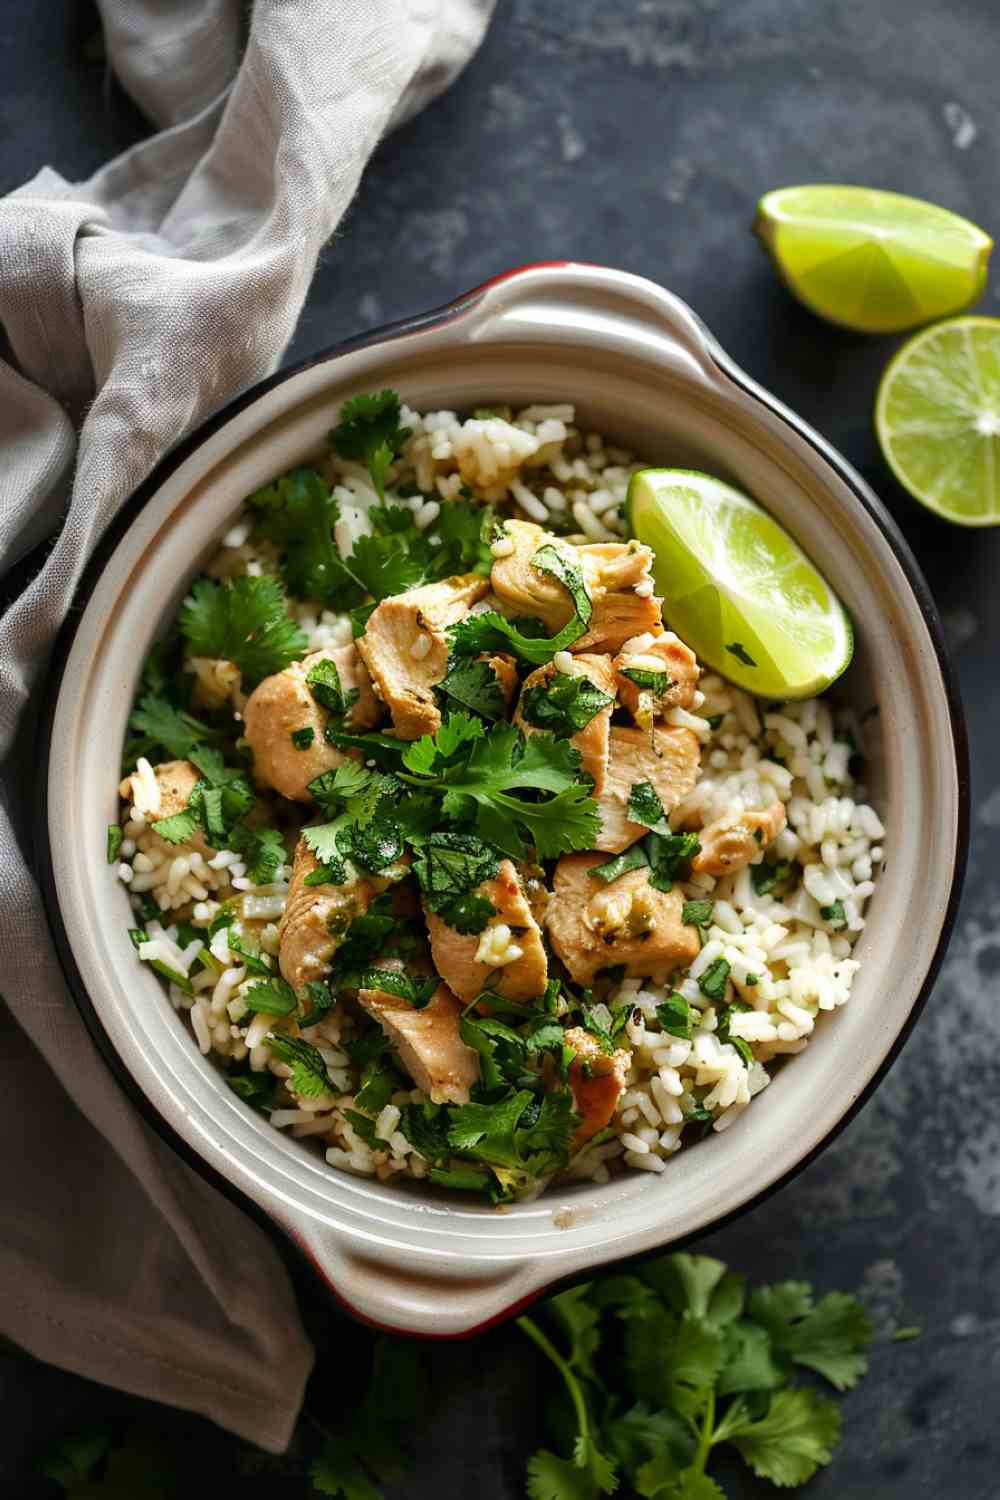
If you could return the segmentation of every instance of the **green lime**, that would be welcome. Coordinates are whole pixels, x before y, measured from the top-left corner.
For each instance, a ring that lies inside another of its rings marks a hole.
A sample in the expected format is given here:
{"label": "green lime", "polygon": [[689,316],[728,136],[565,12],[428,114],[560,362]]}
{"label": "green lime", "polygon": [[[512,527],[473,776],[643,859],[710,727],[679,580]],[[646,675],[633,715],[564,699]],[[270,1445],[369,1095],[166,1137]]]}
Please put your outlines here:
{"label": "green lime", "polygon": [[667,621],[709,666],[752,694],[775,699],[803,699],[823,691],[846,669],[853,655],[851,621],[834,593],[788,533],[754,500],[706,473],[672,469],[646,469],[632,476],[626,505],[631,533],[655,552],[654,573]]}
{"label": "green lime", "polygon": [[912,197],[866,187],[819,184],[782,188],[759,199],[754,227],[792,293],[818,316],[856,331],[878,333],[902,331],[957,312],[973,303],[984,290],[992,241],[980,228],[950,211]]}
{"label": "green lime", "polygon": [[890,362],[881,380],[875,407],[875,426],[883,454],[902,485],[922,504],[950,521],[970,527],[1000,524],[1000,318],[967,316],[939,323],[911,338]]}

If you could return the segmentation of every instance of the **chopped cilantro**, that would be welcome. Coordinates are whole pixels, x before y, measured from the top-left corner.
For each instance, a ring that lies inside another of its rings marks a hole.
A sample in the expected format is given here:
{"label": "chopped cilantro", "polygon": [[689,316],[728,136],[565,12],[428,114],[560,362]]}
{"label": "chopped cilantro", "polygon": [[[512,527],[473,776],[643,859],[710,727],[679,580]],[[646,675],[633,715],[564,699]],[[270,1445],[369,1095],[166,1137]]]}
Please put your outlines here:
{"label": "chopped cilantro", "polygon": [[383,1053],[370,1060],[364,1067],[359,1087],[355,1097],[355,1104],[359,1110],[377,1116],[389,1101],[391,1097],[402,1085],[402,1079],[391,1060]]}
{"label": "chopped cilantro", "polygon": [[295,748],[300,751],[307,750],[313,743],[315,736],[315,731],[310,725],[290,731],[290,739]]}
{"label": "chopped cilantro", "polygon": [[[273,961],[271,957],[252,944],[234,925],[228,927],[227,944],[231,952],[237,955],[249,972],[270,977],[273,973]],[[285,1011],[274,1011],[275,1014],[288,1013]]]}
{"label": "chopped cilantro", "polygon": [[146,738],[146,748],[135,753],[143,754],[161,745],[172,759],[187,759],[196,747],[212,733],[208,726],[177,707],[162,696],[149,694],[140,698],[138,707],[130,714],[129,726]]}
{"label": "chopped cilantro", "polygon": [[759,864],[750,866],[750,877],[755,893],[760,896],[770,894],[776,885],[784,882],[789,876],[791,872],[791,863],[787,859],[774,862],[763,862]]}
{"label": "chopped cilantro", "polygon": [[711,731],[715,732],[719,729],[724,717],[724,713],[718,713],[713,715],[708,716],[706,721],[709,725]]}
{"label": "chopped cilantro", "polygon": [[221,583],[205,578],[196,580],[180,611],[179,627],[194,655],[232,661],[242,674],[244,685],[251,686],[266,676],[280,671],[306,652],[308,644],[307,637],[288,613],[283,591],[275,578],[245,576]]}
{"label": "chopped cilantro", "polygon": [[492,722],[505,716],[505,698],[493,667],[488,660],[460,659],[450,666],[446,676],[437,686],[437,691],[464,707]]}
{"label": "chopped cilantro", "polygon": [[524,661],[537,666],[549,663],[559,651],[566,649],[585,633],[586,627],[576,615],[554,636],[548,637],[541,622],[533,619],[508,619],[492,609],[468,617],[448,629],[453,652],[459,656],[477,656],[484,653],[511,652]]}
{"label": "chopped cilantro", "polygon": [[649,865],[642,844],[634,844],[625,851],[604,864],[591,867],[589,874],[609,883],[628,871]]}
{"label": "chopped cilantro", "polygon": [[589,624],[593,614],[593,603],[585,582],[581,566],[571,561],[555,544],[547,543],[540,547],[532,557],[531,566],[556,578],[569,594],[577,620],[585,627]]}
{"label": "chopped cilantro", "polygon": [[587,676],[556,672],[548,681],[527,688],[521,697],[520,710],[525,720],[535,727],[551,731],[557,739],[568,738],[584,729],[597,714],[614,706],[614,697],[602,691]]}
{"label": "chopped cilantro", "polygon": [[428,1174],[430,1181],[440,1186],[461,1191],[486,1192],[490,1187],[491,1175],[487,1170],[470,1166],[463,1166],[449,1169],[433,1166]]}
{"label": "chopped cilantro", "polygon": [[241,854],[247,866],[247,877],[253,885],[268,885],[275,880],[288,858],[283,835],[279,830],[272,828],[249,829],[245,824],[236,824],[227,835],[227,843],[230,848]]}
{"label": "chopped cilantro", "polygon": [[[150,968],[172,983],[177,985],[185,994],[194,995],[193,986],[187,976],[159,960],[145,959]],[[138,950],[141,945],[150,941],[148,934],[144,929],[129,929],[129,937],[134,947]]]}
{"label": "chopped cilantro", "polygon": [[833,903],[820,907],[820,916],[836,931],[844,930],[848,924],[842,900],[836,899]]}
{"label": "chopped cilantro", "polygon": [[322,981],[307,981],[305,988],[309,1003],[308,1008],[303,1011],[298,1018],[298,1026],[303,1030],[317,1023],[336,1003],[336,997],[330,985]]}
{"label": "chopped cilantro", "polygon": [[734,1015],[750,1011],[752,1007],[742,1000],[735,999],[721,1010],[716,1034],[720,1042],[729,1042],[748,1066],[754,1061],[752,1049],[745,1039],[731,1034],[731,1022]]}
{"label": "chopped cilantro", "polygon": [[124,835],[121,826],[116,823],[112,823],[107,826],[106,851],[106,859],[108,864],[114,864],[118,858]]}
{"label": "chopped cilantro", "polygon": [[329,435],[331,445],[340,457],[365,463],[379,497],[384,499],[385,481],[389,469],[402,450],[411,432],[400,424],[401,410],[400,396],[394,390],[385,389],[377,393],[360,394],[346,401],[341,408],[338,424]]}
{"label": "chopped cilantro", "polygon": [[664,808],[660,799],[651,783],[647,781],[632,784],[628,800],[627,810],[629,820],[652,828],[662,824],[666,829]]}
{"label": "chopped cilantro", "polygon": [[751,667],[757,667],[756,662],[740,642],[736,641],[725,645],[725,649],[744,665]]}
{"label": "chopped cilantro", "polygon": [[413,868],[427,907],[449,925],[466,935],[481,932],[496,913],[491,901],[476,893],[478,887],[496,876],[500,862],[497,851],[474,836],[443,831],[431,835],[415,855]]}
{"label": "chopped cilantro", "polygon": [[342,718],[357,700],[358,694],[356,688],[346,692],[342,685],[338,669],[335,663],[328,658],[323,658],[312,666],[306,677],[306,685],[317,702],[335,716]]}
{"label": "chopped cilantro", "polygon": [[292,1067],[292,1075],[286,1082],[290,1091],[305,1097],[318,1097],[328,1091],[330,1086],[323,1057],[316,1047],[302,1039],[269,1032],[266,1038],[266,1042],[272,1053],[279,1059]]}
{"label": "chopped cilantro", "polygon": [[711,922],[714,910],[714,902],[709,899],[685,901],[682,910],[682,923],[702,928],[708,926]]}
{"label": "chopped cilantro", "polygon": [[724,998],[730,972],[730,964],[722,957],[716,959],[702,972],[697,981],[701,993],[714,1003],[720,1003]]}
{"label": "chopped cilantro", "polygon": [[256,1109],[267,1112],[274,1108],[275,1102],[274,1095],[279,1082],[270,1071],[257,1073],[251,1072],[225,1075],[225,1080],[229,1087],[241,1099]]}
{"label": "chopped cilantro", "polygon": [[189,806],[185,809],[169,817],[155,821],[151,825],[153,832],[165,841],[173,845],[181,844],[188,841],[200,831],[200,822],[197,812]]}
{"label": "chopped cilantro", "polygon": [[651,870],[649,881],[650,886],[661,891],[670,891],[674,879],[682,878],[694,857],[700,850],[700,842],[696,833],[662,834],[654,831],[647,836],[644,843]]}
{"label": "chopped cilantro", "polygon": [[416,978],[404,969],[369,968],[360,976],[357,988],[362,989],[380,991],[405,1000],[416,1009],[423,1009],[429,1004],[440,982],[435,975]]}
{"label": "chopped cilantro", "polygon": [[375,1122],[370,1116],[353,1109],[344,1109],[343,1114],[363,1141],[373,1150],[388,1150],[388,1143],[377,1136],[375,1132]]}
{"label": "chopped cilantro", "polygon": [[686,998],[678,993],[674,993],[657,1006],[657,1015],[662,1029],[670,1034],[682,1039],[690,1040],[697,1017],[697,1011]]}
{"label": "chopped cilantro", "polygon": [[255,513],[257,533],[276,543],[282,550],[282,572],[288,593],[295,598],[317,600],[340,609],[350,609],[362,603],[365,590],[341,560],[333,539],[333,527],[339,516],[339,508],[326,480],[313,468],[302,465],[250,496],[247,503]]}
{"label": "chopped cilantro", "polygon": [[278,976],[274,976],[265,981],[255,983],[243,991],[243,998],[249,1010],[258,1013],[278,1016],[291,1014],[297,1007],[295,992],[287,982]]}
{"label": "chopped cilantro", "polygon": [[660,697],[667,691],[672,684],[672,680],[666,671],[657,671],[639,668],[624,668],[620,674],[632,682],[642,690],[652,692],[654,696]]}

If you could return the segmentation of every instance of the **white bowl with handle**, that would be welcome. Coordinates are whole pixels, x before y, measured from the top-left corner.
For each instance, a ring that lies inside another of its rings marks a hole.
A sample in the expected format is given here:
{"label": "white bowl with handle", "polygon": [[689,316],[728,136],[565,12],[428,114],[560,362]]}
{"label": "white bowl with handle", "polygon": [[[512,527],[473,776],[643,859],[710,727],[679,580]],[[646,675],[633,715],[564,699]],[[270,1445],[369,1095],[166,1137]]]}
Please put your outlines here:
{"label": "white bowl with handle", "polygon": [[[782,1183],[832,1138],[878,1081],[911,1028],[942,956],[957,905],[967,840],[967,763],[961,711],[928,588],[894,524],[865,483],[816,433],[736,368],[687,305],[653,283],[619,271],[568,263],[528,267],[503,275],[439,311],[354,339],[244,393],[165,460],[126,509],[89,570],[57,655],[44,730],[37,860],[54,932],[73,991],[94,1035],[125,1087],[185,1158],[263,1213],[298,1245],[339,1300],[359,1316],[384,1327],[433,1336],[463,1335],[506,1316],[553,1285],[611,1261],[665,1249],[705,1232]],[[886,862],[855,954],[863,960],[849,1005],[823,1020],[806,1051],[779,1068],[771,1086],[732,1128],[679,1152],[662,1175],[628,1172],[603,1186],[578,1184],[499,1212],[412,1181],[385,1185],[329,1167],[317,1150],[278,1131],[236,1097],[211,1061],[201,1055],[154,973],[138,963],[126,931],[132,919],[126,891],[103,860],[106,825],[117,818],[117,771],[126,724],[144,658],[250,491],[319,451],[346,396],[393,385],[416,410],[573,401],[584,426],[604,432],[651,464],[701,468],[730,480],[762,502],[793,534],[839,593],[855,623],[856,656],[836,695],[880,715],[882,751],[865,775],[886,827]]]}

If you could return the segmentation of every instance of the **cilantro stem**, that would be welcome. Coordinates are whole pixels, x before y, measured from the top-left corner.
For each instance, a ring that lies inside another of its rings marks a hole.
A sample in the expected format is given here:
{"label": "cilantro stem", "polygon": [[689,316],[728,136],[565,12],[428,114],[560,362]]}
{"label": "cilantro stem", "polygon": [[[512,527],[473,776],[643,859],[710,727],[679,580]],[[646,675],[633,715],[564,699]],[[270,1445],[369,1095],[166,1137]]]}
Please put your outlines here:
{"label": "cilantro stem", "polygon": [[561,1375],[571,1398],[575,1411],[579,1433],[585,1444],[589,1442],[589,1421],[585,1398],[580,1383],[568,1364],[533,1319],[522,1315],[516,1321],[521,1330],[528,1336],[555,1366]]}
{"label": "cilantro stem", "polygon": [[713,1388],[709,1393],[705,1409],[698,1446],[692,1465],[694,1472],[700,1475],[704,1473],[715,1435],[714,1427],[715,1417],[715,1392]]}

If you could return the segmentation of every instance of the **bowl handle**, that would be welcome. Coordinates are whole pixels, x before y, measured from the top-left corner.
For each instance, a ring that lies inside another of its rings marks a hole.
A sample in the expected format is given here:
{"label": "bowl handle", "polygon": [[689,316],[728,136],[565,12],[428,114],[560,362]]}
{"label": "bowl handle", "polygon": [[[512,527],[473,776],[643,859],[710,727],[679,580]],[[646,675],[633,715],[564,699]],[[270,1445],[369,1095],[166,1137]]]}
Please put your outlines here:
{"label": "bowl handle", "polygon": [[511,270],[482,285],[458,304],[469,342],[515,341],[519,343],[550,343],[553,329],[558,329],[561,343],[577,343],[592,355],[596,344],[603,353],[641,354],[704,384],[719,386],[718,344],[695,312],[682,300],[650,280],[623,271],[578,262],[549,262]]}
{"label": "bowl handle", "polygon": [[369,1254],[346,1245],[340,1237],[316,1223],[305,1225],[300,1221],[285,1224],[286,1231],[338,1303],[356,1319],[385,1331],[435,1338],[455,1338],[472,1335],[511,1316],[543,1294],[547,1284],[539,1264],[531,1262],[486,1265],[478,1274],[457,1263],[454,1272],[443,1269],[439,1259],[423,1269],[417,1256],[375,1249]]}

